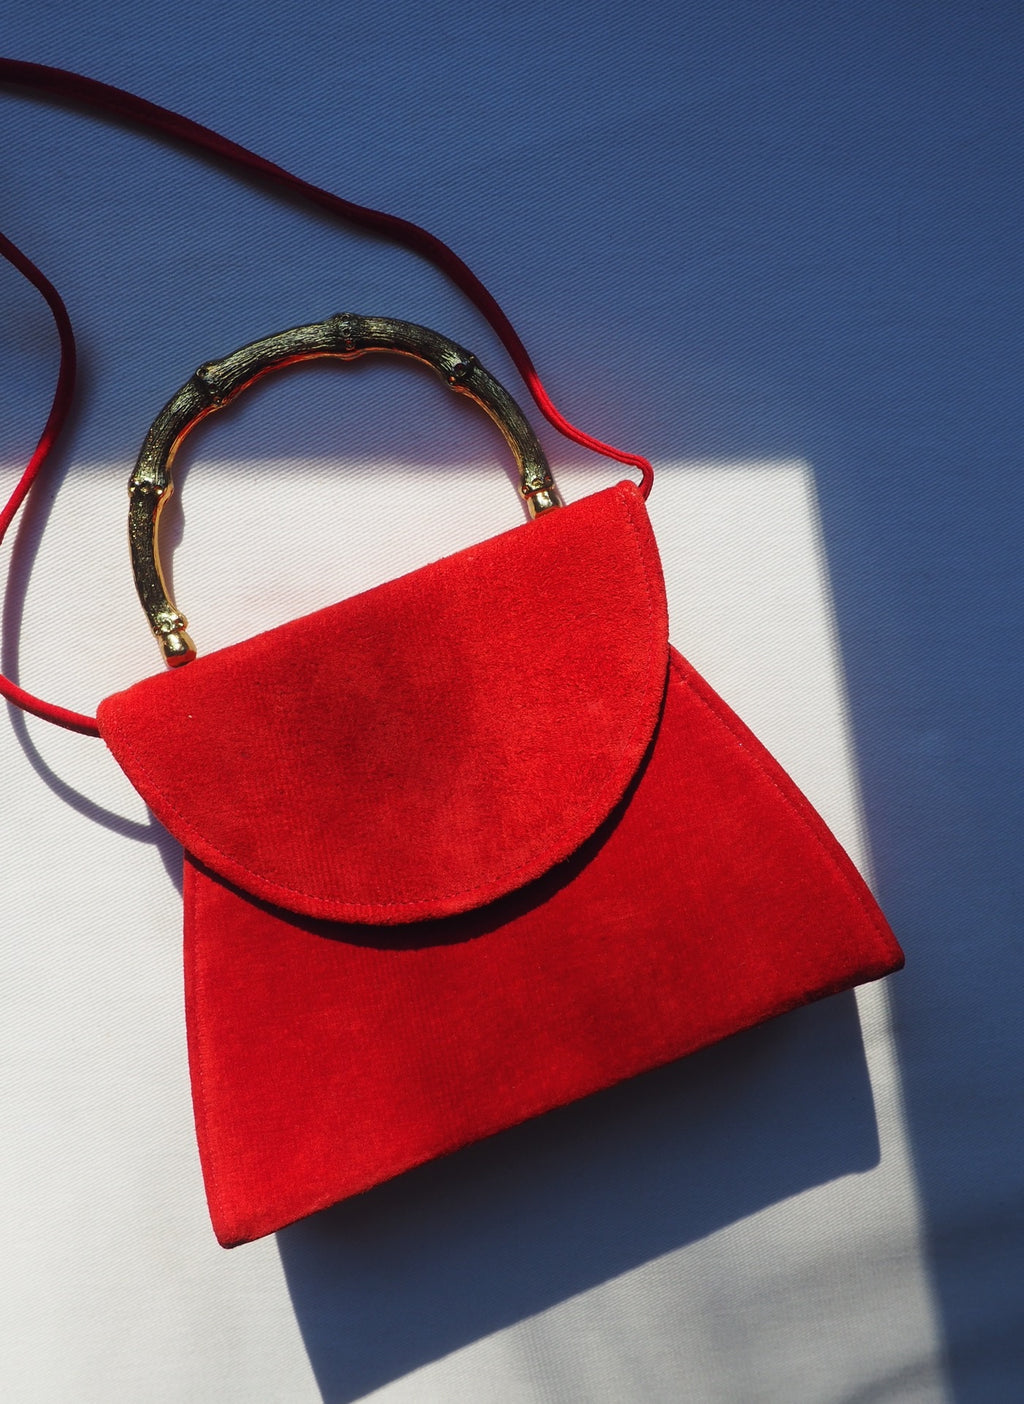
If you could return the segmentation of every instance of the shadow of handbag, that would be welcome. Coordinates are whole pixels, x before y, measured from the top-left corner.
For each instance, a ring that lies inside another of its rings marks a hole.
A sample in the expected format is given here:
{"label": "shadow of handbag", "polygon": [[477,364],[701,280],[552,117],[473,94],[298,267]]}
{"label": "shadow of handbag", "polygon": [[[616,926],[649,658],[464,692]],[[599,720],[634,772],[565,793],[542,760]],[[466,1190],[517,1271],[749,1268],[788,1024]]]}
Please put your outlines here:
{"label": "shadow of handbag", "polygon": [[[130,538],[139,597],[172,669],[107,698],[94,720],[41,703],[4,679],[9,699],[80,731],[98,731],[151,810],[184,847],[186,1024],[197,1134],[213,1228],[225,1247],[252,1240],[438,1156],[679,1057],[795,1007],[899,969],[903,955],[862,878],[812,806],[747,728],[669,643],[663,578],[642,492],[629,481],[562,506],[538,442],[514,401],[469,353],[435,333],[402,321],[344,315],[267,338],[199,370],[156,418],[131,479]],[[158,516],[171,487],[172,454],[194,424],[274,367],[323,355],[344,361],[374,351],[418,357],[492,416],[510,444],[532,521],[403,577],[199,659],[159,571]],[[68,340],[57,295],[23,257]]]}

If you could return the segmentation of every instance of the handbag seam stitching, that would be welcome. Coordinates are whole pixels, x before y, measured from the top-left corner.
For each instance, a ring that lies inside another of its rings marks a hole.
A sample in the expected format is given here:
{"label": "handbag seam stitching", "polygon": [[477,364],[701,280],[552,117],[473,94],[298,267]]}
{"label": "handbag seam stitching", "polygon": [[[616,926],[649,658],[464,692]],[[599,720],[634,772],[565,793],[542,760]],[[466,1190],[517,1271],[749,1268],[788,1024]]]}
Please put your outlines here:
{"label": "handbag seam stitching", "polygon": [[[191,1022],[196,1042],[195,1053],[196,1085],[193,1090],[193,1102],[198,1140],[202,1146],[209,1146],[208,1126],[210,1101],[206,1080],[205,1019],[197,1015]],[[207,1181],[207,1198],[212,1218],[221,1218],[222,1198],[219,1176],[215,1166],[216,1156],[203,1154],[201,1149],[200,1158]],[[205,972],[201,972],[198,950],[194,942],[190,942],[187,957],[187,969],[191,973],[189,996],[189,1003],[193,1003],[194,997],[200,987],[205,984]],[[188,897],[185,914],[186,928],[194,926],[197,897],[194,878],[188,881]],[[202,1008],[207,1002],[203,997]]]}

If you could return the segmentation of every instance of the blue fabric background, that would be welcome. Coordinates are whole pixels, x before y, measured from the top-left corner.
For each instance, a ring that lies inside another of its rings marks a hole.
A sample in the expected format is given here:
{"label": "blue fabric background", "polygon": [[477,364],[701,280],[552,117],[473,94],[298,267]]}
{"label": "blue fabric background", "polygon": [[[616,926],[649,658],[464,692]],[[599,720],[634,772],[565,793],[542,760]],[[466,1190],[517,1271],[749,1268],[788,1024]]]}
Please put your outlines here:
{"label": "blue fabric background", "polygon": [[[1024,1214],[1021,1102],[1022,1016],[1021,538],[1024,527],[1021,6],[1010,3],[651,3],[632,10],[604,3],[330,5],[98,4],[79,14],[41,0],[3,7],[3,48],[13,56],[75,68],[181,110],[345,196],[416,219],[451,243],[505,303],[562,409],[589,430],[654,457],[805,457],[816,472],[880,900],[907,951],[908,972],[893,986],[900,1062],[952,1394],[965,1404],[1018,1400],[1023,1376]],[[135,451],[134,403],[159,404],[191,364],[275,328],[342,309],[387,311],[440,326],[505,367],[474,313],[410,255],[344,230],[163,147],[3,91],[4,225],[64,291],[81,335],[88,402],[76,424],[76,472],[109,451]],[[805,1183],[870,1163],[873,1142],[853,1034],[840,1021],[831,1034],[851,1050],[848,1120],[760,1180],[687,1177],[684,1222],[665,1212],[632,1216],[597,1115],[575,1113],[606,1165],[608,1237],[574,1255],[563,1225],[579,1186],[558,1181],[557,1152],[535,1131],[528,1150],[553,1170],[544,1192],[561,1253],[525,1260],[500,1299],[480,1299],[472,1224],[440,1275],[451,1300],[435,1313],[426,1281],[389,1296],[387,1273],[357,1309],[329,1268],[331,1234],[343,1234],[347,1209],[318,1237],[303,1226],[281,1240],[300,1322],[326,1395],[351,1398],[425,1360]],[[2,277],[5,458],[29,447],[52,362],[52,333],[33,293]],[[295,386],[236,425],[236,449],[328,451],[311,413],[319,386]],[[370,446],[406,419],[371,372],[357,389],[370,405],[351,446]],[[335,1309],[355,1311],[371,1334],[342,1358],[327,1320]],[[414,457],[432,451],[411,426],[388,448]],[[488,1220],[491,1250],[515,1243],[516,1225]],[[383,1313],[393,1350],[383,1361],[368,1302]],[[775,1126],[763,1156],[795,1142],[796,1126]],[[739,1052],[728,1052],[713,1073],[724,1096]],[[609,1109],[622,1146],[633,1110]],[[47,200],[67,213],[44,225],[35,212]],[[475,1150],[485,1182],[493,1147]],[[680,1190],[646,1181],[648,1197]]]}

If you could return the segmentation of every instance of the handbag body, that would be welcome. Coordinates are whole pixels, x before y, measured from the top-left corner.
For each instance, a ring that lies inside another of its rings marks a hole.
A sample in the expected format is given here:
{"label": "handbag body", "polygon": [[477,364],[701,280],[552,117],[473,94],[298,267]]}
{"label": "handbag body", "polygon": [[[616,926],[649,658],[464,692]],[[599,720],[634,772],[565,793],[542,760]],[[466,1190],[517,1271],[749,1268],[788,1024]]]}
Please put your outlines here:
{"label": "handbag body", "polygon": [[[759,742],[670,644],[660,562],[641,492],[625,481],[369,591],[202,658],[149,678],[100,704],[99,732],[147,804],[184,847],[186,1014],[196,1124],[211,1214],[218,1239],[227,1246],[255,1238],[430,1159],[685,1054],[803,1003],[891,972],[903,958],[865,884],[813,808]],[[185,621],[165,597],[152,613],[180,649]],[[170,439],[181,442],[181,414],[169,408]],[[152,441],[135,475],[153,473]],[[345,357],[358,354],[349,321]],[[153,523],[152,493],[140,510]]]}
{"label": "handbag body", "polygon": [[[645,504],[651,465],[582,434],[555,411],[507,317],[461,260],[416,225],[346,203],[173,113],[76,74],[0,59],[0,77],[100,109],[231,160],[306,199],[416,247],[455,280],[495,326],[540,408],[562,433],[642,471],[642,489],[626,481],[566,507],[520,409],[469,353],[431,331],[385,318],[338,317],[271,337],[200,369],[156,418],[132,476],[129,533],[139,597],[171,669],[105,699],[95,719],[42,701],[1,676],[0,694],[28,711],[81,733],[101,736],[140,794],[184,849],[186,1020],[197,1135],[214,1232],[226,1247],[257,1238],[430,1159],[710,1044],[787,1010],[899,969],[904,957],[866,885],[821,818],[756,738],[669,643],[663,579]],[[420,358],[494,417],[512,448],[532,521],[369,591],[199,659],[160,571],[156,537],[174,452],[190,428],[268,370],[319,354],[343,360],[382,349]],[[0,250],[43,293],[55,317],[63,355],[53,408],[36,452],[0,518],[1,538],[53,447],[71,401],[75,343],[60,295],[2,234]]]}

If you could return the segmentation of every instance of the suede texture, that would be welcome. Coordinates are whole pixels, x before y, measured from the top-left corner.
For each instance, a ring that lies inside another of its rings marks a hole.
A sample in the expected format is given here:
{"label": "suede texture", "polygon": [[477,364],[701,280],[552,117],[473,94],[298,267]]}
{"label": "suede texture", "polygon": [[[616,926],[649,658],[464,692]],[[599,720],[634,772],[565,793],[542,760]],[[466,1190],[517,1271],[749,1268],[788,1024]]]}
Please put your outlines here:
{"label": "suede texture", "polygon": [[106,741],[148,804],[185,846],[186,1017],[198,1140],[214,1230],[225,1247],[254,1239],[433,1158],[704,1046],[796,1006],[898,969],[903,956],[864,882],[815,811],[746,727],[669,645],[660,566],[640,493],[623,483],[403,578],[127,690],[104,702],[97,718]]}
{"label": "suede texture", "polygon": [[186,857],[186,991],[190,1062],[200,1150],[214,1230],[225,1247],[259,1237],[425,1161],[680,1056],[804,1003],[889,973],[902,965],[902,953],[862,879],[815,811],[750,732],[686,663],[673,652],[663,714],[653,743],[622,802],[577,853],[525,888],[481,909],[444,920],[389,927],[324,923],[269,908]]}
{"label": "suede texture", "polygon": [[667,617],[660,563],[642,499],[633,484],[623,483],[372,590],[146,681],[104,701],[97,716],[103,738],[152,810],[188,851],[222,876],[261,898],[307,915],[369,924],[443,917],[489,902],[537,877],[578,848],[619,801],[649,743],[661,705],[668,651]]}

